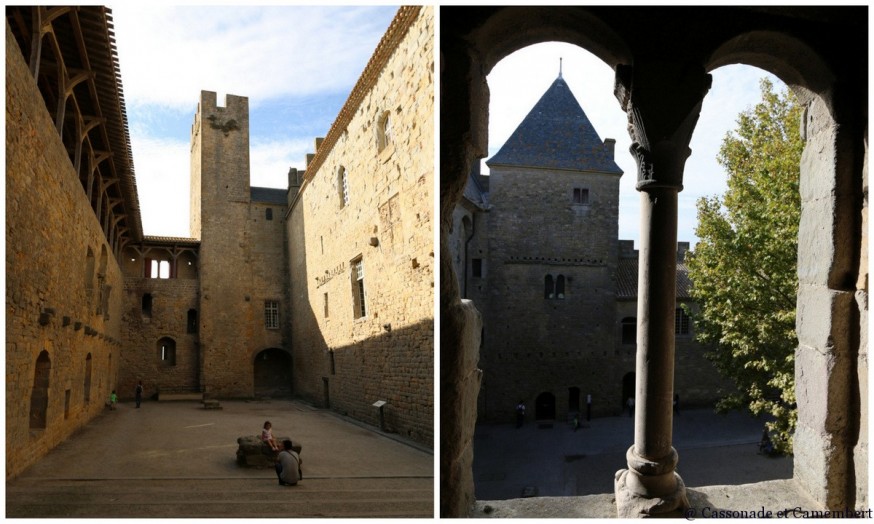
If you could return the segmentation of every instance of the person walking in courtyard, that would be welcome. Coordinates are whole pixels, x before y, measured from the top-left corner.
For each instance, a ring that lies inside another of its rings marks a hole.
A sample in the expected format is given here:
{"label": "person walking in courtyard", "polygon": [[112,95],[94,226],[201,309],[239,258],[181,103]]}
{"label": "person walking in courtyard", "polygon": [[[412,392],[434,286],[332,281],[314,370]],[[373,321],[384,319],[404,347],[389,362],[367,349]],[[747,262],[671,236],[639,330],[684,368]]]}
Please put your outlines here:
{"label": "person walking in courtyard", "polygon": [[270,446],[273,451],[279,451],[280,449],[277,445],[272,434],[272,425],[270,421],[265,421],[264,425],[262,430],[261,437],[262,442],[266,443]]}
{"label": "person walking in courtyard", "polygon": [[111,410],[115,410],[115,407],[118,401],[118,398],[115,390],[112,390],[109,401],[109,406]]}
{"label": "person walking in courtyard", "polygon": [[275,467],[279,481],[279,485],[289,486],[290,485],[296,485],[301,479],[301,460],[298,454],[293,449],[293,445],[291,440],[283,440],[283,450],[279,453]]}
{"label": "person walking in courtyard", "polygon": [[628,417],[632,417],[634,413],[634,405],[635,407],[634,397],[629,397],[627,401],[626,405],[628,409]]}
{"label": "person walking in courtyard", "polygon": [[143,386],[141,381],[139,381],[135,389],[135,396],[136,408],[140,408],[142,399],[143,390]]}
{"label": "person walking in courtyard", "polygon": [[524,422],[525,412],[526,408],[525,407],[524,400],[520,400],[516,407],[516,423],[517,423],[516,427],[518,428],[522,426]]}

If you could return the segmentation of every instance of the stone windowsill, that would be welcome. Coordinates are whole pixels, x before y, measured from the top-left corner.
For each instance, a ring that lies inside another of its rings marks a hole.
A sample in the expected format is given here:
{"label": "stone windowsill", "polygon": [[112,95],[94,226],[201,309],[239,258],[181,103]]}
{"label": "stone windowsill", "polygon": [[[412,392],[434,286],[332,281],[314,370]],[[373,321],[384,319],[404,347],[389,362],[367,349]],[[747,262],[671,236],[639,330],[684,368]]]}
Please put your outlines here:
{"label": "stone windowsill", "polygon": [[[687,495],[694,515],[690,515],[691,519],[712,517],[714,511],[754,511],[763,510],[772,512],[772,518],[777,518],[777,512],[790,510],[789,517],[802,517],[802,513],[794,514],[793,509],[798,508],[802,511],[823,511],[822,507],[801,489],[792,479],[768,481],[752,484],[711,486],[696,488],[687,488]],[[488,518],[617,518],[615,497],[612,493],[574,497],[538,497],[491,501],[477,501],[471,512],[471,517]]]}

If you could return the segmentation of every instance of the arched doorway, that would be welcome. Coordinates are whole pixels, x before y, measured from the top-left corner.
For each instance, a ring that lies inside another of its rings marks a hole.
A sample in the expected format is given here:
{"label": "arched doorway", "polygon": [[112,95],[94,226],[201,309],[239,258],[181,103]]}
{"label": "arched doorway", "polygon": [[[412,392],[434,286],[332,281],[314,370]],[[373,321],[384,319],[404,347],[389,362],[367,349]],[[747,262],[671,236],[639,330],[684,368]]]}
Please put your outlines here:
{"label": "arched doorway", "polygon": [[555,405],[555,396],[549,392],[544,392],[537,396],[535,404],[535,416],[536,420],[554,420],[556,412]]}
{"label": "arched doorway", "polygon": [[254,395],[260,397],[286,397],[292,394],[291,374],[291,356],[285,351],[278,348],[270,348],[260,352],[255,356],[253,368],[254,372]]}
{"label": "arched doorway", "polygon": [[33,386],[31,395],[30,418],[29,425],[30,429],[45,429],[47,420],[48,395],[51,367],[51,362],[47,351],[43,350],[39,355],[36,361]]}

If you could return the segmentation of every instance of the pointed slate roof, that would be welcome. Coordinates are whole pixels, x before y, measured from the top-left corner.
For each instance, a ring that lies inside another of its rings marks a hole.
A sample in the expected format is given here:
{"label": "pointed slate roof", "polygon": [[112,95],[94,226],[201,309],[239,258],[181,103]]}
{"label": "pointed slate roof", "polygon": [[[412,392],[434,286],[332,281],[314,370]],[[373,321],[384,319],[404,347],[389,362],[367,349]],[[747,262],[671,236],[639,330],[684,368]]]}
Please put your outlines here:
{"label": "pointed slate roof", "polygon": [[621,174],[622,172],[560,74],[498,152],[487,163],[490,167],[498,165],[536,167]]}

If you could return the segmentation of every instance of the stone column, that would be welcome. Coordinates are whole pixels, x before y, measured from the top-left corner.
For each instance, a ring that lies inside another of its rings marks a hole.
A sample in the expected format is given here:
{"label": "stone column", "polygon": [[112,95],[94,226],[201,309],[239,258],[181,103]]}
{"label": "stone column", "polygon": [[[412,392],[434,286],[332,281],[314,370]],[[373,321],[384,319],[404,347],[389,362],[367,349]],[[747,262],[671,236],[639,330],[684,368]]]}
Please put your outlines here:
{"label": "stone column", "polygon": [[476,418],[477,400],[482,374],[478,367],[479,350],[482,325],[480,314],[472,302],[460,299],[460,291],[448,244],[449,232],[456,203],[460,200],[472,165],[487,153],[488,90],[481,64],[471,58],[467,44],[446,39],[441,42],[441,106],[440,209],[440,385],[441,389],[440,416],[440,516],[444,518],[468,517],[475,500],[473,473],[473,440]]}
{"label": "stone column", "polygon": [[635,414],[635,438],[626,455],[628,469],[616,472],[615,491],[618,516],[622,518],[653,516],[681,516],[688,505],[683,481],[675,471],[679,456],[672,446],[672,409],[674,366],[674,322],[676,303],[676,237],[678,192],[682,190],[683,167],[691,151],[688,144],[700,111],[702,100],[710,86],[711,79],[700,66],[659,62],[617,67],[616,95],[629,117],[629,131],[632,137],[631,151],[638,163],[637,189],[641,192],[641,238],[638,285],[638,313]]}

